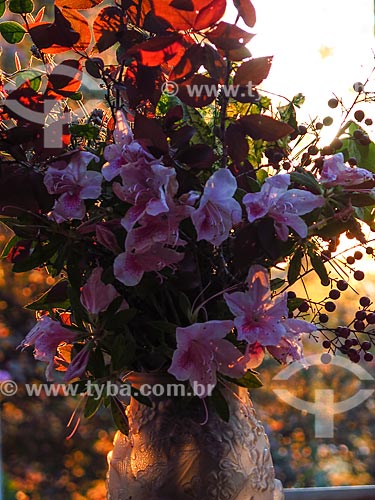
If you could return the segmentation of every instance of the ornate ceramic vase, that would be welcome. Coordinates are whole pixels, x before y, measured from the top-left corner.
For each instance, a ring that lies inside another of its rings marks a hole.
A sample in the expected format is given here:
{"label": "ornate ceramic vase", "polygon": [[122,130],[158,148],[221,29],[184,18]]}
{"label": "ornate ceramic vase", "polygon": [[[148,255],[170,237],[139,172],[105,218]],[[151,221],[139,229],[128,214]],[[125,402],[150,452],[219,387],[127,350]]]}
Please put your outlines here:
{"label": "ornate ceramic vase", "polygon": [[[152,408],[141,404],[133,398],[125,410],[131,427],[128,437],[117,431],[113,451],[108,454],[109,468],[107,478],[108,500],[278,500],[284,499],[281,483],[275,477],[268,439],[262,425],[258,420],[246,389],[231,385],[223,391],[230,410],[230,418],[228,422],[223,421],[212,408],[208,408],[208,414],[201,400],[194,405],[185,406],[176,398],[164,396],[160,397],[151,396]],[[154,384],[160,382],[159,377],[143,374],[136,374],[139,383]]]}

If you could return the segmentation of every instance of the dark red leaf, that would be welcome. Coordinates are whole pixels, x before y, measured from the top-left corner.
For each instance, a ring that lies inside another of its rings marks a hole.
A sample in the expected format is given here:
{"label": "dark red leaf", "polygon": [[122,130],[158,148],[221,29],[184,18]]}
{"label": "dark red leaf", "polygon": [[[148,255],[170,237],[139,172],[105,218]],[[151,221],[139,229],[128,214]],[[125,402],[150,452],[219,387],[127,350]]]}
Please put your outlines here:
{"label": "dark red leaf", "polygon": [[172,35],[159,36],[138,44],[128,51],[129,56],[130,55],[136,56],[140,63],[145,66],[152,67],[158,67],[166,63],[172,67],[176,65],[180,61],[186,50],[187,45],[182,35],[176,34],[170,34]]}
{"label": "dark red leaf", "polygon": [[118,40],[124,27],[122,19],[122,11],[117,7],[105,7],[99,12],[94,21],[93,28],[94,38],[99,52],[102,52],[115,44]]}
{"label": "dark red leaf", "polygon": [[178,105],[174,106],[174,107],[170,108],[166,114],[164,122],[166,128],[170,128],[172,125],[181,120],[182,120],[183,116],[183,110],[182,106]]}
{"label": "dark red leaf", "polygon": [[165,19],[174,30],[188,31],[192,29],[196,31],[206,29],[212,26],[223,16],[226,5],[226,0],[189,0],[191,1],[177,0],[171,3],[171,0],[136,0],[134,5],[127,10],[127,14],[132,22],[138,26],[143,26],[147,15],[152,12],[156,18]]}
{"label": "dark red leaf", "polygon": [[238,121],[229,125],[226,131],[226,136],[225,138],[228,150],[229,155],[235,163],[240,163],[246,159],[249,151],[249,145],[247,140],[245,136],[245,133],[240,123]]}
{"label": "dark red leaf", "polygon": [[201,74],[197,74],[188,80],[179,85],[178,96],[184,103],[193,107],[203,107],[211,103],[216,97],[218,90],[218,83],[216,79],[207,77]]}
{"label": "dark red leaf", "polygon": [[22,240],[17,242],[10,251],[6,258],[6,261],[12,263],[20,262],[26,259],[30,256],[30,252],[33,241],[31,239],[29,240]]}
{"label": "dark red leaf", "polygon": [[55,21],[52,23],[35,23],[30,25],[29,33],[35,45],[43,52],[49,54],[55,54],[67,51],[73,48],[80,50],[86,50],[90,43],[91,39],[91,34],[87,20],[78,12],[71,9],[60,9],[55,6]]}
{"label": "dark red leaf", "polygon": [[61,96],[66,97],[77,92],[80,88],[82,79],[82,66],[79,60],[67,59],[54,68],[52,72],[48,77],[48,81],[46,93],[49,97],[61,98]]}
{"label": "dark red leaf", "polygon": [[41,122],[41,118],[43,118],[45,109],[43,96],[30,87],[30,82],[27,81],[9,94],[4,104],[4,110],[9,116],[16,119],[20,122],[27,123],[37,123]]}
{"label": "dark red leaf", "polygon": [[243,47],[253,38],[254,34],[249,33],[235,25],[230,24],[225,22],[220,22],[215,28],[207,33],[207,38],[217,47],[226,51],[236,49],[240,49]]}
{"label": "dark red leaf", "polygon": [[194,44],[189,48],[187,50],[181,59],[169,75],[169,81],[179,82],[185,79],[190,77],[197,72],[200,67],[204,64],[205,60],[205,55],[204,48],[198,44]]}
{"label": "dark red leaf", "polygon": [[80,51],[85,51],[90,44],[91,40],[91,33],[88,22],[84,16],[75,10],[71,9],[62,9],[62,14],[65,19],[70,23],[72,29],[79,34],[79,40],[74,44],[73,48]]}
{"label": "dark red leaf", "polygon": [[161,88],[163,81],[160,67],[153,68],[140,65],[135,61],[133,61],[126,71],[123,84],[126,91],[126,97],[129,102],[130,108],[135,109],[141,105],[147,104],[147,102],[151,102],[155,107],[158,102],[162,93]]}
{"label": "dark red leaf", "polygon": [[135,118],[134,135],[136,139],[141,140],[144,145],[150,148],[152,148],[164,153],[168,152],[169,148],[166,136],[159,121],[160,120],[146,118],[144,115],[137,114]]}
{"label": "dark red leaf", "polygon": [[191,0],[171,0],[173,1],[169,4],[173,7],[180,10],[189,11],[191,12],[194,11],[194,2]]}
{"label": "dark red leaf", "polygon": [[197,30],[197,31],[209,28],[219,21],[223,16],[225,12],[226,8],[226,0],[212,0],[209,4],[200,10],[199,11],[193,26],[193,29]]}
{"label": "dark red leaf", "polygon": [[256,140],[261,139],[267,141],[275,141],[284,137],[294,132],[294,128],[287,124],[274,119],[268,116],[257,114],[253,114],[241,118],[239,122],[246,134]]}
{"label": "dark red leaf", "polygon": [[206,44],[203,46],[204,54],[204,62],[203,64],[206,69],[211,77],[216,79],[219,83],[223,84],[225,80],[226,72],[226,62],[216,49],[210,45]]}
{"label": "dark red leaf", "polygon": [[192,170],[200,170],[210,168],[217,158],[214,153],[212,148],[205,144],[194,144],[176,157],[177,161],[187,164]]}
{"label": "dark red leaf", "polygon": [[234,4],[237,9],[239,14],[247,25],[247,26],[252,27],[255,25],[256,21],[256,12],[251,0],[234,0]]}
{"label": "dark red leaf", "polygon": [[188,144],[195,133],[195,129],[192,127],[188,125],[184,125],[177,130],[170,133],[171,143],[171,147],[176,149],[180,149]]}
{"label": "dark red leaf", "polygon": [[247,85],[251,83],[253,87],[258,85],[268,76],[272,63],[272,57],[261,57],[259,58],[255,58],[248,61],[242,63],[240,67],[237,70],[233,80],[234,85]]}
{"label": "dark red leaf", "polygon": [[254,168],[247,159],[240,163],[232,163],[229,168],[232,173],[236,178],[237,184],[239,188],[246,192],[252,192],[252,186],[249,181],[251,177],[254,181],[256,178],[256,174]]}
{"label": "dark red leaf", "polygon": [[55,5],[59,7],[65,8],[82,10],[91,8],[103,2],[103,0],[55,0]]}
{"label": "dark red leaf", "polygon": [[2,164],[0,167],[0,211],[2,215],[7,215],[11,216],[19,214],[20,209],[29,210],[36,213],[43,211],[48,211],[52,207],[53,199],[48,193],[44,185],[42,175],[29,168],[14,165]]}
{"label": "dark red leaf", "polygon": [[239,47],[235,49],[225,50],[219,49],[219,52],[230,61],[241,61],[244,59],[251,57],[251,53],[247,47],[243,45],[243,46]]}

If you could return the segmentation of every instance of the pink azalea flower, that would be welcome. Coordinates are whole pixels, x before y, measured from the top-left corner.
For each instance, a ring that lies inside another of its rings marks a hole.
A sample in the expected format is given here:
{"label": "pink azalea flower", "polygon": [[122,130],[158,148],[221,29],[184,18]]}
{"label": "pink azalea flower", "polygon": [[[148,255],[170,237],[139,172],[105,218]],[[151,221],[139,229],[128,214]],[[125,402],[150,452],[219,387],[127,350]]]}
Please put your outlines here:
{"label": "pink azalea flower", "polygon": [[196,323],[188,327],[176,329],[177,348],[173,354],[172,363],[168,371],[179,381],[188,380],[194,389],[194,384],[200,383],[204,388],[204,392],[197,394],[200,397],[205,397],[209,395],[209,391],[216,385],[217,379],[216,373],[219,372],[233,378],[238,378],[244,375],[248,367],[248,359],[230,342],[224,339],[233,327],[233,322],[228,320],[226,321],[210,321],[203,323]]}
{"label": "pink azalea flower", "polygon": [[158,272],[167,267],[175,265],[183,259],[184,255],[170,248],[166,247],[161,243],[156,243],[150,246],[148,244],[144,249],[139,249],[135,252],[131,252],[131,233],[129,233],[126,243],[126,251],[117,256],[114,262],[114,274],[116,278],[126,286],[135,286],[140,282],[145,272],[149,272],[154,271]]}
{"label": "pink azalea flower", "polygon": [[310,333],[316,330],[315,326],[303,320],[292,319],[288,319],[287,295],[285,294],[275,299],[272,298],[271,293],[268,273],[266,269],[258,265],[254,265],[250,268],[247,280],[248,290],[245,292],[237,292],[230,294],[224,294],[225,300],[230,310],[235,316],[234,323],[237,330],[238,338],[246,341],[250,344],[257,342],[262,346],[266,347],[273,346],[279,346],[283,339],[294,339],[304,333]]}
{"label": "pink azalea flower", "polygon": [[113,301],[120,295],[112,284],[104,284],[101,278],[103,270],[101,267],[96,267],[92,272],[86,283],[82,288],[80,301],[89,313],[94,314],[98,314],[106,310]]}
{"label": "pink azalea flower", "polygon": [[137,168],[142,168],[146,164],[150,165],[161,163],[147,151],[144,148],[138,141],[134,140],[133,134],[124,114],[122,111],[116,111],[116,126],[113,134],[114,138],[114,143],[107,146],[104,151],[104,157],[107,162],[102,169],[103,177],[108,181],[113,180],[116,176],[120,175],[122,167],[129,164]]}
{"label": "pink azalea flower", "polygon": [[81,350],[73,359],[69,365],[65,373],[64,377],[64,381],[68,382],[74,379],[79,378],[83,375],[86,370],[87,365],[89,360],[90,352],[89,348],[87,343]]}
{"label": "pink azalea flower", "polygon": [[54,359],[57,348],[60,344],[71,344],[76,338],[76,333],[69,329],[65,328],[57,321],[48,316],[43,316],[30,331],[22,342],[19,347],[25,348],[34,345],[34,355],[35,359],[48,363],[46,370],[46,374],[47,380],[53,380],[53,375]]}
{"label": "pink azalea flower", "polygon": [[243,202],[246,207],[249,223],[266,216],[270,217],[274,219],[275,229],[278,237],[283,241],[287,240],[289,233],[289,227],[293,229],[301,238],[305,238],[308,232],[308,228],[305,222],[300,216],[309,213],[313,210],[324,205],[325,199],[321,196],[299,189],[287,189],[290,184],[290,174],[279,174],[267,179],[264,183],[260,192],[254,193],[249,193],[244,196]]}
{"label": "pink azalea flower", "polygon": [[[152,216],[145,214],[139,221],[139,226],[131,230],[127,235],[125,243],[125,252],[121,254],[115,259],[114,268],[114,273],[117,279],[127,286],[134,286],[139,283],[145,272],[159,271],[168,266],[173,266],[182,260],[184,255],[169,247],[177,247],[186,245],[186,242],[179,237],[179,226],[180,222],[190,216],[194,208],[187,204],[177,204],[173,203],[169,200],[167,212],[157,216]],[[122,224],[126,227],[126,221],[122,220]],[[189,202],[188,197],[182,201]]]}
{"label": "pink azalea flower", "polygon": [[155,216],[169,211],[168,200],[173,198],[177,192],[178,187],[175,170],[164,166],[159,163],[150,165],[144,161],[142,165],[137,165],[129,164],[122,167],[121,172],[122,184],[118,183],[113,183],[113,190],[117,197],[123,201],[132,205],[128,210],[122,222],[126,230],[130,231],[135,224],[145,214]]}
{"label": "pink azalea flower", "polygon": [[327,187],[336,186],[348,186],[357,185],[370,180],[373,180],[374,176],[372,172],[362,168],[347,166],[344,162],[344,157],[342,153],[338,153],[324,160],[320,181]]}
{"label": "pink azalea flower", "polygon": [[101,193],[102,175],[98,172],[92,171],[88,171],[87,167],[92,160],[98,162],[99,158],[91,153],[80,151],[73,155],[68,163],[65,161],[58,161],[48,168],[44,178],[44,182],[50,194],[59,195],[52,210],[52,216],[56,222],[60,223],[70,219],[83,219],[86,213],[84,199],[95,199],[99,197]]}
{"label": "pink azalea flower", "polygon": [[218,246],[229,237],[230,230],[241,221],[242,215],[241,206],[233,197],[237,188],[237,183],[235,178],[229,170],[225,169],[220,169],[211,176],[206,183],[199,207],[191,216],[192,220],[197,232],[198,240],[205,240],[216,246]]}

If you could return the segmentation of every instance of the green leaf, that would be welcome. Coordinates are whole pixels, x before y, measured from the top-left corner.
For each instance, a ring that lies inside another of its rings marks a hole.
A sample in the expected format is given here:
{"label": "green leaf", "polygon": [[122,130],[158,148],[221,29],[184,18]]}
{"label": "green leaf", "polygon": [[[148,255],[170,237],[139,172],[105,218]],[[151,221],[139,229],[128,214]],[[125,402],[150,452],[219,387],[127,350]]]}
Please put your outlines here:
{"label": "green leaf", "polygon": [[305,171],[306,172],[294,172],[290,174],[291,181],[303,186],[307,187],[315,193],[321,194],[322,190],[320,185],[316,179],[314,175],[309,172]]}
{"label": "green leaf", "polygon": [[375,204],[375,198],[373,195],[369,194],[357,193],[353,193],[351,196],[351,202],[353,206],[358,207],[374,206]]}
{"label": "green leaf", "polygon": [[228,422],[230,418],[230,413],[228,405],[226,400],[217,385],[211,394],[210,398],[213,404],[215,409],[219,416],[223,421]]}
{"label": "green leaf", "polygon": [[98,138],[99,132],[99,128],[94,125],[90,124],[74,124],[70,126],[70,130],[71,134],[78,137],[82,137],[88,140],[94,140]]}
{"label": "green leaf", "polygon": [[[124,310],[120,311],[115,315],[116,310],[110,314],[111,311],[107,310],[105,314],[108,319],[105,324],[105,328],[109,330],[114,330],[123,329],[124,325],[128,324],[137,314],[138,310],[134,308]],[[121,304],[120,303],[116,309],[118,309]]]}
{"label": "green leaf", "polygon": [[253,389],[261,387],[263,385],[261,381],[258,377],[253,371],[249,370],[248,370],[244,376],[238,379],[227,379],[229,380],[235,384],[248,389]]}
{"label": "green leaf", "polygon": [[10,0],[9,5],[9,10],[14,13],[23,14],[29,13],[33,12],[34,8],[34,4],[33,4],[32,0]]}
{"label": "green leaf", "polygon": [[139,390],[133,387],[131,387],[131,393],[132,397],[142,404],[149,407],[152,407],[152,404],[151,400],[147,397],[140,394]]}
{"label": "green leaf", "polygon": [[330,279],[322,259],[319,255],[310,250],[308,253],[310,258],[311,263],[315,271],[318,275],[321,280],[321,281],[324,286],[328,286],[330,283]]}
{"label": "green leaf", "polygon": [[85,404],[84,414],[85,418],[90,418],[94,416],[99,409],[102,403],[102,397],[98,397],[98,395],[87,396],[86,406]]}
{"label": "green leaf", "polygon": [[0,0],[0,17],[2,17],[4,15],[5,11],[5,0]]}
{"label": "green leaf", "polygon": [[57,308],[66,309],[69,307],[70,303],[68,299],[68,295],[67,291],[68,285],[68,281],[64,279],[59,281],[51,287],[48,291],[43,294],[36,300],[29,304],[25,306],[26,309],[33,310],[37,310]]}
{"label": "green leaf", "polygon": [[1,257],[3,259],[5,259],[7,257],[14,246],[15,244],[22,240],[22,238],[17,236],[18,235],[14,235],[7,243],[2,252]]}
{"label": "green leaf", "polygon": [[295,283],[300,275],[302,262],[303,253],[301,249],[299,247],[295,253],[292,258],[289,265],[288,274],[288,281],[289,285],[291,285]]}
{"label": "green leaf", "polygon": [[288,299],[287,302],[289,312],[293,312],[295,310],[304,302],[305,302],[305,299],[296,297],[297,298]]}
{"label": "green leaf", "polygon": [[270,287],[272,291],[278,290],[280,288],[285,285],[286,281],[284,279],[278,278],[273,278],[270,283]]}
{"label": "green leaf", "polygon": [[0,32],[3,37],[8,43],[13,44],[18,43],[22,41],[26,32],[26,31],[19,23],[12,21],[0,22]]}
{"label": "green leaf", "polygon": [[128,420],[125,413],[125,409],[124,408],[123,409],[121,404],[116,398],[112,398],[111,401],[111,409],[113,420],[116,426],[123,434],[128,435],[129,431],[129,425]]}
{"label": "green leaf", "polygon": [[135,356],[136,346],[133,336],[129,333],[126,335],[122,334],[116,335],[112,346],[111,353],[111,361],[113,371],[128,368],[134,360]]}
{"label": "green leaf", "polygon": [[59,242],[49,242],[43,245],[40,243],[38,243],[29,257],[21,260],[21,261],[14,263],[12,271],[18,273],[27,271],[31,270],[35,268],[44,266],[55,254],[59,247]]}
{"label": "green leaf", "polygon": [[42,73],[36,70],[32,69],[28,69],[18,72],[15,79],[16,80],[16,84],[17,86],[21,86],[23,82],[29,81],[30,85],[30,86],[33,90],[37,91],[40,89],[42,81]]}
{"label": "green leaf", "polygon": [[372,141],[369,145],[362,145],[357,142],[352,136],[355,130],[360,130],[366,134],[365,130],[356,123],[349,121],[343,128],[342,130],[347,131],[352,137],[342,139],[343,144],[340,150],[344,155],[345,162],[350,157],[356,158],[358,167],[366,169],[370,171],[375,172],[375,145]]}

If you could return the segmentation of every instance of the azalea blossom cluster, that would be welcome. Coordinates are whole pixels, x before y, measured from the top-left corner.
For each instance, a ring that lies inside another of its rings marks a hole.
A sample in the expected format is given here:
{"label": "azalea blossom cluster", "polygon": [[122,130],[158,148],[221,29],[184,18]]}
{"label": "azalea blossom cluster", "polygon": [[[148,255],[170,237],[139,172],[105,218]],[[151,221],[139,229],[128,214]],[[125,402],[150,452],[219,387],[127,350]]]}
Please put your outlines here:
{"label": "azalea blossom cluster", "polygon": [[[104,190],[111,190],[111,197],[125,208],[124,214],[119,220],[101,221],[94,225],[96,241],[112,254],[114,283],[104,283],[103,268],[99,265],[89,270],[79,300],[95,326],[98,317],[112,307],[111,314],[129,309],[127,293],[140,284],[145,274],[156,273],[162,286],[167,277],[161,273],[168,268],[174,272],[185,258],[184,250],[190,243],[181,230],[181,223],[189,219],[194,229],[196,242],[206,241],[212,247],[212,252],[231,241],[233,232],[245,222],[252,224],[267,217],[273,221],[276,238],[285,243],[292,234],[303,240],[308,237],[309,227],[303,216],[322,209],[327,203],[324,190],[335,186],[350,187],[371,180],[374,175],[367,170],[345,165],[343,155],[339,153],[325,160],[319,176],[321,191],[318,195],[306,189],[293,187],[290,173],[279,173],[266,178],[259,191],[245,194],[241,203],[235,198],[238,188],[236,179],[229,169],[219,167],[206,181],[201,192],[193,190],[181,193],[175,168],[165,166],[162,159],[155,157],[135,138],[123,112],[118,110],[113,144],[106,145],[101,173],[96,166],[101,158],[84,151],[77,151],[52,163],[45,172],[44,181],[49,193],[56,199],[48,218],[59,224],[86,219],[87,209],[86,200],[95,200],[99,205]],[[269,270],[258,264],[252,264],[242,285],[243,291],[223,291],[218,294],[232,319],[219,320],[214,318],[176,327],[176,347],[167,370],[178,380],[204,385],[208,388],[216,384],[218,374],[237,380],[261,364],[266,351],[283,363],[301,359],[303,355],[302,338],[316,330],[316,325],[290,316],[286,293],[275,295],[271,291]],[[41,318],[22,343],[22,347],[34,346],[36,359],[47,362],[47,378],[52,379],[60,345],[78,343],[80,350],[66,366],[65,380],[71,380],[84,375],[96,338],[85,339],[48,315]],[[124,250],[121,250],[115,233],[120,230],[124,235]],[[234,340],[243,347],[238,347],[229,340],[235,331]],[[84,223],[77,231],[86,232]]]}

